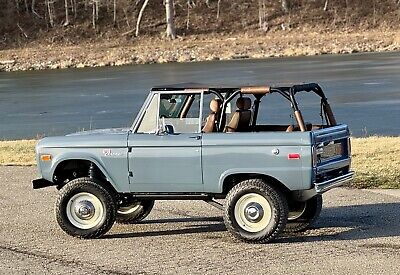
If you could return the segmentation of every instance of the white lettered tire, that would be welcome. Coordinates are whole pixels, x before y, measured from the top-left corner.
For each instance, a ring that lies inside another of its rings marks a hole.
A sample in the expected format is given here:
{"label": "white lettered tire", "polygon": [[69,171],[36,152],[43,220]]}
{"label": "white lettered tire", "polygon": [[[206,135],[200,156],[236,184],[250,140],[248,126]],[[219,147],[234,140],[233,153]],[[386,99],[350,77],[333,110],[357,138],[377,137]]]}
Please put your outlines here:
{"label": "white lettered tire", "polygon": [[264,243],[269,242],[278,236],[283,230],[286,224],[288,217],[288,208],[286,198],[278,189],[261,179],[250,179],[241,182],[233,187],[227,195],[224,216],[224,221],[228,231],[237,239],[255,243]]}

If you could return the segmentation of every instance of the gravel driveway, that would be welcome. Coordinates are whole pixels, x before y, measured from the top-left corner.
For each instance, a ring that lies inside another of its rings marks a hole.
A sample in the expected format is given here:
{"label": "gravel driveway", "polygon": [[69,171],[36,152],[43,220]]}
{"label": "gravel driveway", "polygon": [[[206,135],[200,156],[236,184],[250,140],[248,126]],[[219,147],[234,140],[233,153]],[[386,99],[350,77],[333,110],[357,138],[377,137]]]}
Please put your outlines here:
{"label": "gravel driveway", "polygon": [[48,188],[34,191],[31,187],[31,180],[37,176],[34,167],[0,167],[0,274],[63,274],[76,272],[82,274],[272,274],[400,274],[400,197],[360,190],[346,189],[338,189],[330,191],[324,196],[325,202],[321,216],[315,228],[304,233],[283,236],[273,243],[261,245],[248,244],[234,241],[225,230],[220,211],[203,202],[191,201],[157,201],[153,211],[143,223],[138,225],[124,225],[116,224],[110,232],[101,239],[93,240],[82,240],[69,237],[59,229],[54,216],[54,204],[57,194],[56,188]]}

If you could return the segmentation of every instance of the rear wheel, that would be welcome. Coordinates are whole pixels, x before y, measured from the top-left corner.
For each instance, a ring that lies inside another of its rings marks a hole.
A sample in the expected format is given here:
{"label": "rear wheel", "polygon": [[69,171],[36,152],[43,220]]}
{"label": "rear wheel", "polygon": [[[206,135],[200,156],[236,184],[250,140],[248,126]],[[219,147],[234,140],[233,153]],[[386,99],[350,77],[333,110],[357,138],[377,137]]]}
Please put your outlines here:
{"label": "rear wheel", "polygon": [[305,230],[311,227],[319,216],[322,208],[323,200],[321,195],[317,195],[312,198],[304,202],[300,202],[292,201],[289,202],[289,212],[288,221],[286,227],[284,231],[287,232],[300,232]]}
{"label": "rear wheel", "polygon": [[270,241],[280,234],[285,226],[288,216],[288,208],[285,196],[279,190],[260,179],[250,179],[242,182],[233,187],[228,194],[226,198],[226,203],[224,221],[228,231],[236,238],[244,241],[258,243],[265,243]]}
{"label": "rear wheel", "polygon": [[102,236],[111,228],[115,221],[116,208],[114,198],[107,189],[103,187],[101,183],[89,178],[78,178],[69,182],[60,190],[60,194],[56,203],[56,218],[59,225],[66,233],[72,236],[83,238],[96,238]]}
{"label": "rear wheel", "polygon": [[118,223],[137,223],[141,221],[147,217],[150,213],[154,205],[154,200],[145,200],[143,201],[135,201],[130,203],[126,205],[120,206],[117,211],[117,214],[116,219]]}

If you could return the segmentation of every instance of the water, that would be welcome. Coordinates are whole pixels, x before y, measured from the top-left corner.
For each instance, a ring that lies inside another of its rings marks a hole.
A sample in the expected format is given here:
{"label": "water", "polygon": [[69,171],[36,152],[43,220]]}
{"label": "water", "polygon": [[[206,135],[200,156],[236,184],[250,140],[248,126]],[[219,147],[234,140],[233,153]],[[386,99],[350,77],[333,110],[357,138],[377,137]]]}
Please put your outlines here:
{"label": "water", "polygon": [[[322,85],[333,108],[338,122],[348,123],[354,136],[375,135],[400,135],[400,53],[386,53],[382,54],[336,55],[309,57],[279,58],[260,60],[245,60],[201,63],[140,65],[117,67],[25,72],[0,73],[0,139],[18,139],[57,135],[89,129],[130,126],[135,116],[152,86],[186,82],[221,84],[236,86],[254,84],[264,84],[316,82]],[[303,110],[307,111],[310,104],[318,104],[317,98],[307,98],[302,102]],[[268,119],[266,112],[261,115],[261,119]],[[284,106],[283,113],[288,111],[290,106]]]}

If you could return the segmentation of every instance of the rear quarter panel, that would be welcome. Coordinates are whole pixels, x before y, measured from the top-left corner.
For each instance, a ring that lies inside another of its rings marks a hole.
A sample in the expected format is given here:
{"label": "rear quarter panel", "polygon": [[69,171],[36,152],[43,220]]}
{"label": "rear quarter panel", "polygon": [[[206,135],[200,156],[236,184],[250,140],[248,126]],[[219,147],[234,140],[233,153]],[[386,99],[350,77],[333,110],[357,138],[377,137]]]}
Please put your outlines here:
{"label": "rear quarter panel", "polygon": [[[301,190],[311,188],[312,180],[311,136],[309,132],[294,132],[290,133],[282,132],[267,132],[262,133],[207,133],[203,134],[202,145],[202,165],[204,189],[205,192],[216,193],[222,192],[222,187],[224,179],[230,175],[240,173],[256,173],[270,176],[276,179],[286,186],[290,190]],[[298,160],[289,160],[287,155],[291,153],[299,153],[302,157]],[[280,152],[274,155],[276,149]]]}

